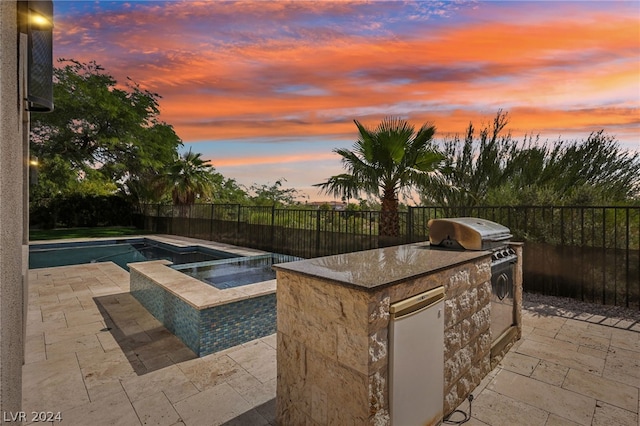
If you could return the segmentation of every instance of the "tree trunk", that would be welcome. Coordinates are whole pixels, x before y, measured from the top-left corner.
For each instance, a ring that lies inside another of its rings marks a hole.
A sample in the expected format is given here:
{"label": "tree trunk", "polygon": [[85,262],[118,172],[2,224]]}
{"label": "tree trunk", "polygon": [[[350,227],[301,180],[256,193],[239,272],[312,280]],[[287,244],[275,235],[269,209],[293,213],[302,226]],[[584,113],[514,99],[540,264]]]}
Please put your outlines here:
{"label": "tree trunk", "polygon": [[398,201],[394,189],[385,189],[384,192],[381,205],[381,209],[379,225],[379,237],[398,237],[400,230],[398,206]]}

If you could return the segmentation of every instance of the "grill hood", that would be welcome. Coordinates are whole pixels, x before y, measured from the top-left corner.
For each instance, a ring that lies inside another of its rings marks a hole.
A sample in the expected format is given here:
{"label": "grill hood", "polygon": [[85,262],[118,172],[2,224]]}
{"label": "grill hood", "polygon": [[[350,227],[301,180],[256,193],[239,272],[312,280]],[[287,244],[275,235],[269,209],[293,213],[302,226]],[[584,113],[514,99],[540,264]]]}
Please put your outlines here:
{"label": "grill hood", "polygon": [[462,217],[460,218],[452,218],[432,219],[428,221],[429,233],[429,238],[431,245],[452,248],[472,250],[485,250],[494,248],[503,245],[512,238],[509,228],[494,222],[485,219],[470,217]]}

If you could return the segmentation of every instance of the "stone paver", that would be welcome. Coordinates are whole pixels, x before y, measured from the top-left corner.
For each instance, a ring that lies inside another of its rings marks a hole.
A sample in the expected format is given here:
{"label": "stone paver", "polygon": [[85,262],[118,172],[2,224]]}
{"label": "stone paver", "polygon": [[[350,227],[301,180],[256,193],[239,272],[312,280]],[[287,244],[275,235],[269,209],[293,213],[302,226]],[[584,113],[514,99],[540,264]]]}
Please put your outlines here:
{"label": "stone paver", "polygon": [[592,426],[609,426],[613,425],[620,426],[636,426],[638,423],[638,413],[625,410],[606,403],[597,403]]}
{"label": "stone paver", "polygon": [[175,408],[186,425],[217,425],[222,424],[252,409],[251,405],[243,398],[228,383],[222,383],[186,399],[175,404]]}
{"label": "stone paver", "polygon": [[578,393],[567,390],[505,370],[501,372],[487,388],[502,395],[554,414],[568,418],[582,425],[590,425],[596,404],[596,399]]}
{"label": "stone paver", "polygon": [[[129,295],[128,273],[112,263],[96,264],[31,270],[25,363],[23,370],[23,410],[28,411],[60,411],[65,425],[105,424],[142,425],[275,425],[276,359],[276,336],[272,335],[199,359]],[[486,426],[517,425],[639,425],[640,387],[640,326],[637,322],[584,313],[555,316],[533,306],[523,312],[523,337],[473,392],[472,417],[466,425]],[[470,404],[466,401],[458,409],[468,414]]]}
{"label": "stone paver", "polygon": [[561,386],[564,381],[567,374],[570,368],[557,364],[555,364],[545,360],[541,360],[530,377],[540,381],[556,386]]}
{"label": "stone paver", "polygon": [[23,410],[29,413],[33,411],[62,411],[90,401],[78,363],[74,356],[67,356],[23,365]]}
{"label": "stone paver", "polygon": [[133,425],[139,424],[139,420],[130,401],[124,393],[113,393],[91,402],[66,410],[62,414],[62,422],[58,423],[61,425]]}
{"label": "stone paver", "polygon": [[518,348],[517,352],[534,358],[543,359],[571,368],[579,369],[594,374],[601,375],[605,364],[605,360],[589,355],[578,352],[577,347],[574,349],[567,349],[557,345],[525,340]]}
{"label": "stone paver", "polygon": [[145,425],[172,425],[182,420],[176,410],[163,392],[157,392],[141,399],[133,403],[134,408],[141,423]]}
{"label": "stone paver", "polygon": [[584,372],[578,370],[570,369],[562,385],[562,388],[586,395],[630,411],[636,411],[638,404],[638,388],[624,384],[614,380],[608,379]]}
{"label": "stone paver", "polygon": [[473,402],[472,416],[485,424],[494,425],[535,425],[544,426],[548,418],[548,412],[521,401],[500,394],[486,388]]}

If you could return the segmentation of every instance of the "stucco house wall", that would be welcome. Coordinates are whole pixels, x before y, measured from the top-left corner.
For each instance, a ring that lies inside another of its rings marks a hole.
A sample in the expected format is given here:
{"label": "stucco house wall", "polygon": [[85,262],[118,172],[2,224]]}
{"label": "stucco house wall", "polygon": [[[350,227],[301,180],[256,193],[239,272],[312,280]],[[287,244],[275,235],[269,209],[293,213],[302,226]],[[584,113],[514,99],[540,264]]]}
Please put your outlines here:
{"label": "stucco house wall", "polygon": [[26,266],[23,260],[27,255],[25,248],[27,244],[25,220],[26,186],[23,181],[27,169],[26,156],[25,113],[21,93],[20,45],[24,42],[18,33],[17,1],[0,1],[0,412],[20,412],[22,395],[23,331],[24,320],[23,305],[23,289],[26,284]]}

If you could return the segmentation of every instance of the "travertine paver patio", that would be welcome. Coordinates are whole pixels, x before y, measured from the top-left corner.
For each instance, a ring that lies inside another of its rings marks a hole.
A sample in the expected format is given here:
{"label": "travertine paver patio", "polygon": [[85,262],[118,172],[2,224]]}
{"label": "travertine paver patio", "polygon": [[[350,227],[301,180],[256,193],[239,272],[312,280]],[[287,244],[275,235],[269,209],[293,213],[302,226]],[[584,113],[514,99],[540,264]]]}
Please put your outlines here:
{"label": "travertine paver patio", "polygon": [[[94,264],[31,270],[25,363],[23,370],[23,410],[61,412],[62,424],[77,425],[266,425],[275,423],[276,356],[274,335],[198,359],[128,294],[128,273],[111,263]],[[640,359],[640,325],[637,321],[555,309],[547,305],[533,306],[529,302],[524,314],[523,338],[473,393],[471,425],[639,425]],[[467,413],[470,407],[466,401],[459,408]],[[455,413],[451,420],[462,418],[462,413]]]}

